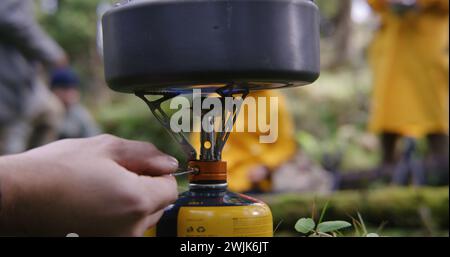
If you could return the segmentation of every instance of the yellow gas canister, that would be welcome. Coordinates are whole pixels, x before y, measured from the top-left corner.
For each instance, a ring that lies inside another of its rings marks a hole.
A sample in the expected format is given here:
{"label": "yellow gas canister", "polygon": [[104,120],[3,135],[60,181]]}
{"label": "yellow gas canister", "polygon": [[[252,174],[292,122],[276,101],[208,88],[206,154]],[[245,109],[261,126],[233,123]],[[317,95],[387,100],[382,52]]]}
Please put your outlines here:
{"label": "yellow gas canister", "polygon": [[273,224],[272,215],[269,207],[261,201],[245,195],[231,192],[227,190],[226,177],[226,162],[218,161],[193,161],[189,163],[190,167],[198,170],[198,173],[189,175],[190,187],[189,191],[180,194],[179,198],[173,205],[169,206],[155,228],[148,231],[147,235],[155,234],[162,237],[269,237],[273,236]]}

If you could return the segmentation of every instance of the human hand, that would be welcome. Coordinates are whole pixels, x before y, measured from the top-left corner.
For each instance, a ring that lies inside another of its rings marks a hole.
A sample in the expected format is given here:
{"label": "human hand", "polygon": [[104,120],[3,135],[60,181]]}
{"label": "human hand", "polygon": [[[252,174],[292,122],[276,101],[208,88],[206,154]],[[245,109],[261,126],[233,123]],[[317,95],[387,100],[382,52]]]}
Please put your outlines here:
{"label": "human hand", "polygon": [[0,233],[8,235],[52,235],[63,236],[69,233],[75,233],[81,236],[141,236],[146,229],[154,225],[163,214],[163,209],[177,199],[176,180],[169,174],[177,169],[178,163],[174,158],[160,152],[151,144],[122,139],[107,135],[85,139],[71,139],[59,141],[21,154],[0,158],[0,199],[2,206],[0,210]]}

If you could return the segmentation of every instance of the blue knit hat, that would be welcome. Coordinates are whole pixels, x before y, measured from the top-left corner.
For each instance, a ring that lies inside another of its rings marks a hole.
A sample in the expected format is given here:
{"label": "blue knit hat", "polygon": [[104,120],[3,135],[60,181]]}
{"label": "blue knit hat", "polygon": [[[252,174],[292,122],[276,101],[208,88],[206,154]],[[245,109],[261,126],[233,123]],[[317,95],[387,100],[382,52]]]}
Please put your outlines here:
{"label": "blue knit hat", "polygon": [[60,68],[62,69],[57,69],[52,72],[51,77],[51,87],[52,89],[57,88],[78,88],[79,83],[79,79],[75,72],[72,69],[68,68]]}

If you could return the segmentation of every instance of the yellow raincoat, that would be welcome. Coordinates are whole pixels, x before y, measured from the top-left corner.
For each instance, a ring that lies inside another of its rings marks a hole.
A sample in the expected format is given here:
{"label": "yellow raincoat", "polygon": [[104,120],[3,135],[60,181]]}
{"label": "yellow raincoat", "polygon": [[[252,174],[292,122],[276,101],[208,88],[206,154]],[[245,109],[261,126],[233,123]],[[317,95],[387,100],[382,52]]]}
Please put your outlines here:
{"label": "yellow raincoat", "polygon": [[390,132],[400,134],[405,136],[420,137],[430,133],[448,133],[448,23],[449,0],[418,0],[419,11],[410,11],[400,16],[390,10],[386,0],[368,0],[369,3],[380,16],[381,20],[380,28],[371,46],[369,59],[372,67],[374,80],[374,89],[372,105],[372,114],[369,126],[371,130],[377,133],[382,132]]}
{"label": "yellow raincoat", "polygon": [[[271,172],[279,166],[293,157],[296,150],[296,145],[294,137],[294,128],[293,121],[286,108],[285,97],[275,89],[268,91],[256,91],[248,95],[254,97],[257,103],[257,97],[266,97],[266,110],[269,110],[269,97],[278,97],[278,138],[276,142],[267,144],[259,142],[261,135],[266,135],[269,133],[263,133],[257,129],[257,132],[232,132],[222,152],[222,160],[227,161],[228,177],[228,185],[231,191],[244,192],[251,189],[252,185],[249,179],[249,171],[254,167],[261,165],[268,167]],[[191,141],[198,151],[199,148],[199,133],[192,133]],[[266,180],[258,184],[261,190],[265,191],[269,191],[271,186],[270,181]],[[247,131],[247,118],[246,116],[245,131]],[[258,112],[258,116],[265,114]],[[243,110],[239,115],[244,115]]]}

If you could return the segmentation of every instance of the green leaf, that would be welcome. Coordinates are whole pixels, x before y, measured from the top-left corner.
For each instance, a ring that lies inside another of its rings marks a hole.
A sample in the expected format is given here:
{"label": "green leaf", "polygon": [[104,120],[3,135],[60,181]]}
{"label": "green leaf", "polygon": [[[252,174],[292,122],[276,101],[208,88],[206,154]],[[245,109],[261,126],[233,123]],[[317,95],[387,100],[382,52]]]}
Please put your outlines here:
{"label": "green leaf", "polygon": [[322,232],[324,233],[336,231],[347,227],[351,227],[352,225],[349,223],[345,221],[326,221],[328,222],[323,222],[318,225],[317,230],[318,232]]}
{"label": "green leaf", "polygon": [[318,224],[319,223],[321,223],[324,217],[326,211],[328,207],[329,201],[329,199],[325,204],[323,208],[320,216]]}
{"label": "green leaf", "polygon": [[312,231],[315,227],[315,221],[310,218],[300,218],[295,225],[296,232],[297,231],[301,233],[306,234]]}
{"label": "green leaf", "polygon": [[363,231],[363,234],[366,235],[368,234],[365,224],[362,218],[362,217],[359,212],[357,212],[358,218],[361,224],[361,227]]}

